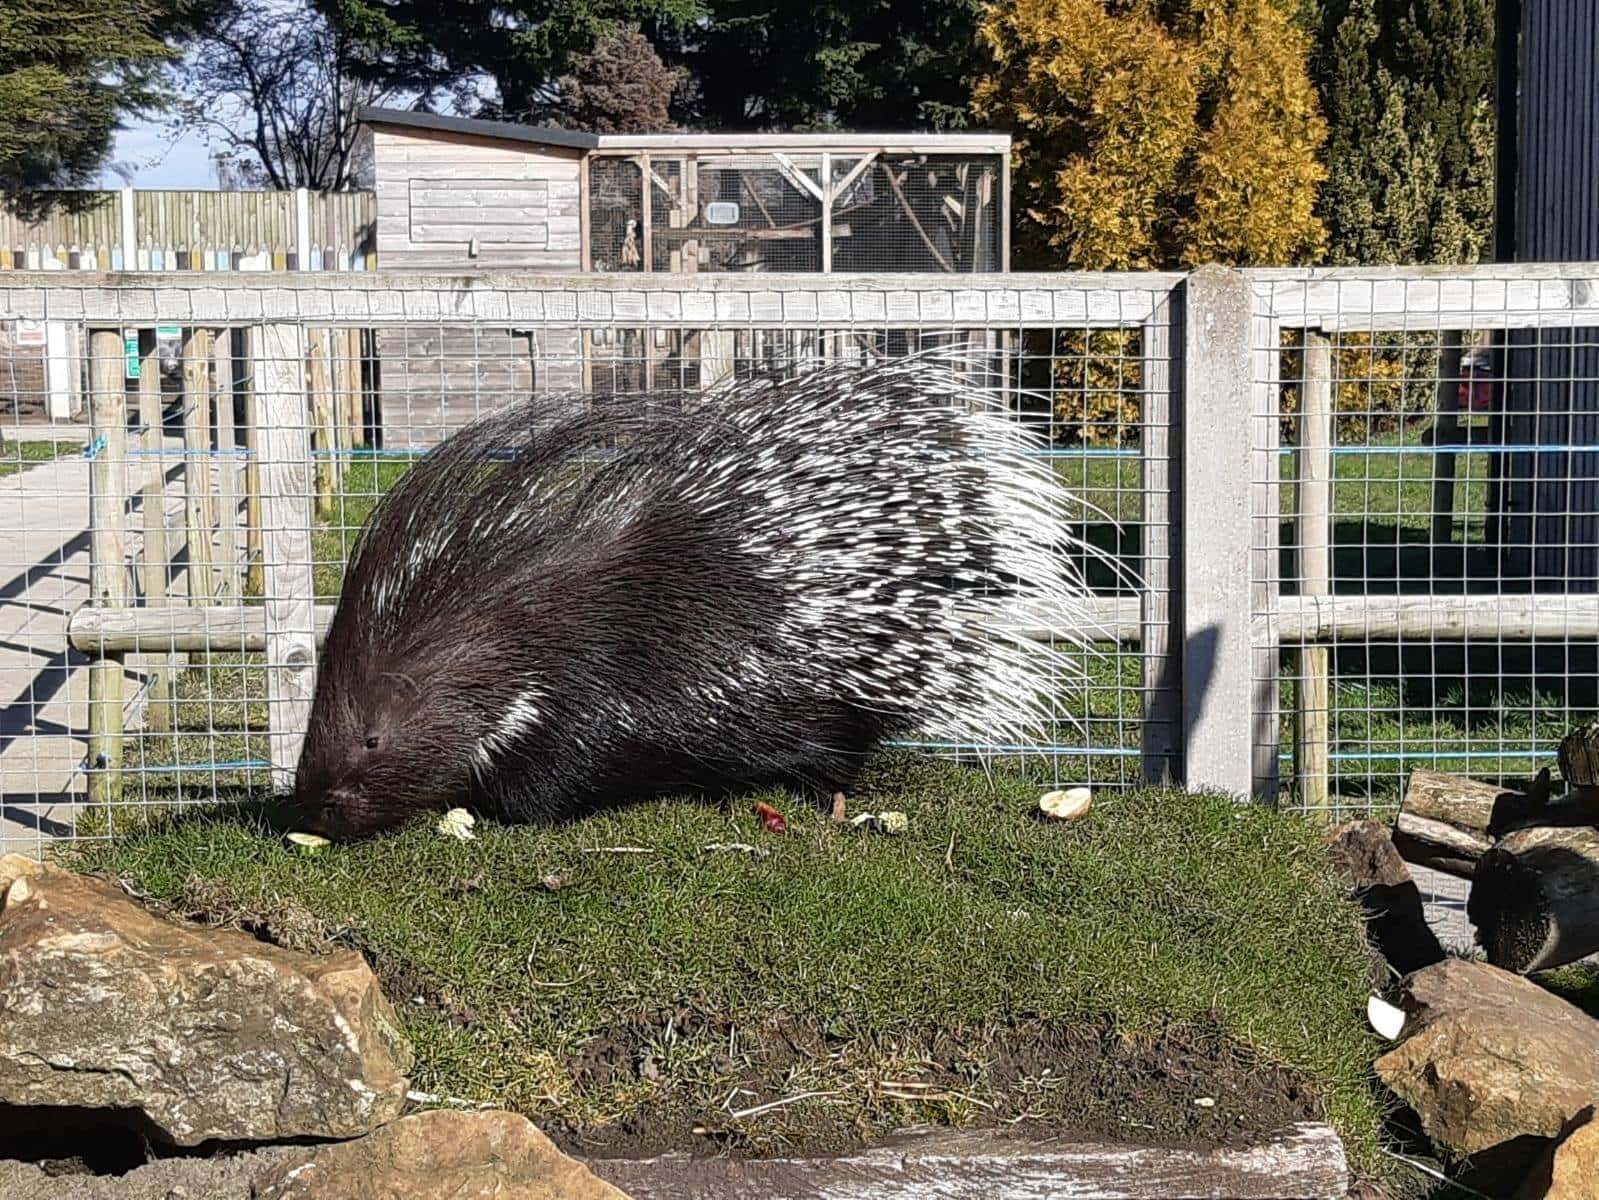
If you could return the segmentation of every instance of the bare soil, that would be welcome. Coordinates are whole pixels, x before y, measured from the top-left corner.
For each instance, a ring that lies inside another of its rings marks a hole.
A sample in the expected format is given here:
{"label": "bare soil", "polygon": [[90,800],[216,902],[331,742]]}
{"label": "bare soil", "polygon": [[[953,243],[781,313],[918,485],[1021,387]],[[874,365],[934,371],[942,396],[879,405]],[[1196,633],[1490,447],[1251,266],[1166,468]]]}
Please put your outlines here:
{"label": "bare soil", "polygon": [[[802,1018],[778,1017],[752,1030],[688,1007],[644,1013],[597,1036],[568,1063],[579,1090],[651,1084],[665,1068],[665,1058],[695,1058],[734,1097],[722,1105],[695,1103],[693,1087],[666,1093],[599,1128],[545,1125],[562,1149],[577,1155],[641,1157],[675,1150],[717,1154],[779,1143],[811,1153],[851,1148],[918,1119],[1039,1136],[1103,1137],[1152,1145],[1227,1145],[1323,1115],[1316,1098],[1293,1073],[1259,1060],[1209,1028],[1185,1027],[1150,1037],[1123,1037],[1106,1022],[1075,1024],[1022,1020],[963,1030],[935,1030],[869,1047]],[[901,1063],[893,1078],[862,1081],[880,1103],[845,1106],[841,1120],[804,1101],[739,1118],[738,1113],[803,1092],[806,1069],[829,1058]]]}

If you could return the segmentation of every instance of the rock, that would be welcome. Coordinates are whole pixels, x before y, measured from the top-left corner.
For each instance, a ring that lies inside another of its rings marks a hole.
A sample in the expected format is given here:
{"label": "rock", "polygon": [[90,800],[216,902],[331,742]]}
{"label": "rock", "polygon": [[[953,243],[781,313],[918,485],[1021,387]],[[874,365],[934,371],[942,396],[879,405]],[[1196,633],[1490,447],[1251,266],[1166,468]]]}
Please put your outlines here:
{"label": "rock", "polygon": [[123,1110],[146,1118],[155,1137],[190,1147],[210,1140],[245,1141],[355,1137],[397,1117],[405,1104],[410,1051],[370,970],[355,951],[317,957],[265,944],[240,933],[170,922],[135,905],[113,885],[12,854],[0,862],[0,1104]]}
{"label": "rock", "polygon": [[299,1147],[269,1147],[239,1154],[210,1157],[180,1157],[161,1159],[119,1175],[52,1174],[31,1163],[0,1160],[0,1196],[8,1200],[252,1200],[251,1181],[273,1164],[299,1152]]}
{"label": "rock", "polygon": [[1328,846],[1334,862],[1350,882],[1352,895],[1366,913],[1368,939],[1398,977],[1441,961],[1445,955],[1436,935],[1426,922],[1421,895],[1385,826],[1375,821],[1365,820],[1345,824],[1330,832]]}
{"label": "rock", "polygon": [[1599,1200],[1599,1121],[1590,1107],[1570,1131],[1533,1170],[1516,1194],[1515,1200]]}
{"label": "rock", "polygon": [[547,1137],[522,1116],[505,1111],[467,1112],[432,1110],[408,1117],[356,1141],[304,1148],[297,1157],[280,1162],[254,1182],[254,1200],[383,1200],[402,1196],[409,1200],[627,1200],[625,1194],[592,1174],[587,1167],[557,1150]]}
{"label": "rock", "polygon": [[1417,972],[1405,980],[1396,1001],[1409,1015],[1407,1040],[1375,1062],[1377,1074],[1418,1114],[1425,1132],[1439,1148],[1456,1157],[1470,1157],[1485,1179],[1505,1175],[1518,1182],[1530,1165],[1582,1110],[1599,1098],[1599,1021],[1525,979],[1485,964],[1451,959]]}

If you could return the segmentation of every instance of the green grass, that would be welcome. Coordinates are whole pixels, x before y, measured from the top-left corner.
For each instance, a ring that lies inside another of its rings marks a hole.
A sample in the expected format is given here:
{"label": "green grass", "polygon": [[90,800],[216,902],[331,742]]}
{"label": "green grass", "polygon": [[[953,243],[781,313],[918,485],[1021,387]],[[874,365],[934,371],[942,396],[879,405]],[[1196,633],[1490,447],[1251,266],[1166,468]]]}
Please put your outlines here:
{"label": "green grass", "polygon": [[1592,962],[1583,962],[1562,967],[1537,976],[1537,982],[1594,1017],[1599,1018],[1599,965]]}
{"label": "green grass", "polygon": [[[1373,1045],[1361,1021],[1369,962],[1355,911],[1340,895],[1314,833],[1296,819],[1210,797],[1161,792],[1102,793],[1085,821],[1059,826],[1034,819],[1037,785],[1016,772],[994,776],[902,755],[884,758],[857,798],[857,808],[897,808],[910,814],[910,832],[897,838],[840,831],[792,798],[770,796],[790,817],[787,836],[763,832],[745,800],[728,809],[683,802],[657,802],[556,828],[484,828],[472,843],[443,838],[424,822],[375,842],[298,855],[253,820],[224,814],[155,823],[110,842],[79,845],[78,864],[126,879],[137,891],[217,920],[244,921],[294,945],[356,944],[375,962],[419,1051],[418,1088],[504,1104],[590,1131],[645,1118],[715,1127],[736,1145],[759,1149],[883,1131],[906,1122],[1037,1119],[1064,1131],[1084,1116],[1043,1077],[996,1079],[981,1060],[995,1029],[1031,1020],[1088,1025],[1109,1018],[1126,1040],[1203,1029],[1258,1061],[1288,1069],[1312,1091],[1363,1171],[1379,1171],[1380,1106],[1368,1082]],[[594,1080],[575,1069],[590,1045],[621,1030],[644,1043],[655,1070]],[[810,1031],[827,1043],[819,1052],[775,1058],[763,1053],[777,1027]],[[836,1093],[743,1121],[726,1111],[806,1091]],[[884,1081],[941,1080],[922,1102],[884,1096]],[[933,1034],[960,1048],[959,1086],[950,1085],[950,1062],[926,1049]],[[1248,1097],[1218,1094],[1223,1123],[1247,1116]],[[649,1014],[697,1013],[677,1036]],[[1129,1124],[1160,1115],[1111,1107]],[[645,847],[647,853],[585,853],[615,846]],[[758,854],[709,847],[754,844]],[[1196,1097],[1216,1081],[1193,1079]]]}
{"label": "green grass", "polygon": [[63,441],[29,440],[7,440],[4,450],[0,452],[0,478],[17,474],[41,463],[47,462],[81,449],[82,443]]}

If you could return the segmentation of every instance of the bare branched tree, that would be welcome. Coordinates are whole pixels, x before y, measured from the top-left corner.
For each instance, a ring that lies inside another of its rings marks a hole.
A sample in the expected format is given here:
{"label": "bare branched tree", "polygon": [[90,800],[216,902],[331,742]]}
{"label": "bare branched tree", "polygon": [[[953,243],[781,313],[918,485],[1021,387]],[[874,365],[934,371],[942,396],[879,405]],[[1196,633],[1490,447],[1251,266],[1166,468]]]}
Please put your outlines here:
{"label": "bare branched tree", "polygon": [[348,34],[331,26],[322,13],[298,0],[242,0],[193,46],[185,64],[185,96],[177,122],[206,135],[240,181],[277,190],[301,186],[321,190],[340,190],[368,183],[371,168],[369,139],[362,137],[356,116],[363,105],[395,102],[396,88],[357,80],[358,49]]}

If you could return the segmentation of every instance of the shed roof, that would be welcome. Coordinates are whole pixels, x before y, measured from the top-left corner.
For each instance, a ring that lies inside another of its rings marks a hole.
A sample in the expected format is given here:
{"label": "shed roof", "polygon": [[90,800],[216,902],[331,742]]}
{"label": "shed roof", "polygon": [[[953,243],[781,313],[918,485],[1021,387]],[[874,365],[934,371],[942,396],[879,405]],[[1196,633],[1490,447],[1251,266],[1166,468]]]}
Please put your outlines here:
{"label": "shed roof", "polygon": [[622,152],[648,150],[722,150],[767,151],[876,150],[937,153],[948,152],[1008,153],[1011,143],[1010,134],[990,132],[937,133],[919,132],[863,133],[769,133],[723,132],[636,134],[595,134],[515,123],[447,116],[403,110],[368,107],[359,111],[358,118],[369,124],[382,124],[600,152]]}
{"label": "shed roof", "polygon": [[594,134],[525,124],[440,115],[414,111],[366,106],[357,111],[357,119],[365,123],[399,126],[431,131],[487,137],[586,150],[597,148],[601,140]]}

